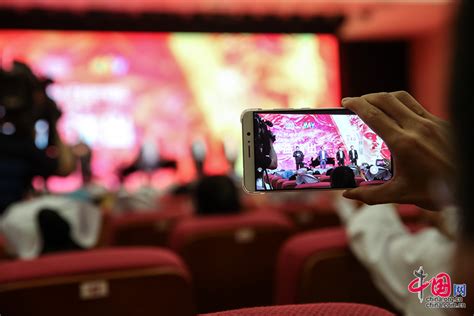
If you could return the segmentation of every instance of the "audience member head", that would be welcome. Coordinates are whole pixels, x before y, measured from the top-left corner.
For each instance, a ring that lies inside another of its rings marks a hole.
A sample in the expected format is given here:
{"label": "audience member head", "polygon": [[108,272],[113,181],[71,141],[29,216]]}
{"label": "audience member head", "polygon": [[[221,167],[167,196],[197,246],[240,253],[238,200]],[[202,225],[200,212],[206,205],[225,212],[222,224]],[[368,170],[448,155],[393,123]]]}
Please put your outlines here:
{"label": "audience member head", "polygon": [[73,241],[71,237],[71,229],[69,223],[55,211],[50,209],[43,209],[38,213],[37,218],[38,223],[43,242],[43,248],[41,252],[43,254],[54,252],[68,251],[73,250],[81,250],[82,248]]}
{"label": "audience member head", "polygon": [[334,169],[332,168],[328,169],[326,172],[326,176],[331,176],[332,173]]}
{"label": "audience member head", "polygon": [[334,168],[331,174],[331,187],[334,188],[352,188],[356,187],[355,176],[353,170],[346,166],[342,167],[338,167]]}
{"label": "audience member head", "polygon": [[229,214],[238,213],[241,209],[240,197],[236,186],[234,182],[230,177],[223,175],[219,175],[217,176],[205,176],[197,182],[194,193],[194,200],[196,213],[202,215]]}

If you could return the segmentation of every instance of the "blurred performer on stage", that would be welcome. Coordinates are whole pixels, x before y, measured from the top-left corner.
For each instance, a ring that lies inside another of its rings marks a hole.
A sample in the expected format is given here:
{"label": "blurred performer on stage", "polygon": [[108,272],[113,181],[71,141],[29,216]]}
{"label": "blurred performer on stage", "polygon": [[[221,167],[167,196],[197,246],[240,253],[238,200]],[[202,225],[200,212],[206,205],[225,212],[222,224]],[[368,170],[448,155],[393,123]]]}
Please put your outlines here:
{"label": "blurred performer on stage", "polygon": [[176,161],[170,160],[162,159],[159,152],[159,148],[156,141],[153,136],[148,136],[143,140],[138,157],[136,159],[132,164],[118,171],[121,182],[129,175],[137,171],[145,171],[150,177],[152,172],[160,168],[169,168],[176,169],[177,165]]}
{"label": "blurred performer on stage", "polygon": [[303,162],[304,158],[304,154],[303,153],[299,148],[299,146],[296,146],[295,150],[293,154],[293,156],[295,159],[296,166],[296,170],[300,170],[299,169],[304,167],[304,163]]}
{"label": "blurred performer on stage", "polygon": [[337,153],[336,152],[336,157],[338,164],[338,166],[344,166],[345,164],[345,154],[341,147],[339,147]]}
{"label": "blurred performer on stage", "polygon": [[325,169],[326,169],[326,165],[328,157],[327,151],[324,148],[324,146],[321,146],[320,149],[318,156],[320,163],[320,168]]}
{"label": "blurred performer on stage", "polygon": [[72,147],[72,150],[78,161],[80,166],[83,185],[89,184],[92,179],[92,171],[91,167],[92,159],[92,150],[84,141],[80,140],[77,144]]}
{"label": "blurred performer on stage", "polygon": [[201,178],[204,174],[204,162],[206,158],[207,154],[207,148],[206,143],[204,139],[199,137],[200,138],[197,138],[192,142],[191,149],[193,160],[195,164],[196,169],[198,176],[198,178]]}
{"label": "blurred performer on stage", "polygon": [[236,145],[238,142],[230,138],[227,138],[223,140],[224,150],[225,156],[229,165],[232,175],[235,171],[235,165],[238,158],[238,149]]}
{"label": "blurred performer on stage", "polygon": [[351,163],[355,166],[357,166],[358,154],[357,150],[355,150],[353,145],[350,146],[349,156]]}

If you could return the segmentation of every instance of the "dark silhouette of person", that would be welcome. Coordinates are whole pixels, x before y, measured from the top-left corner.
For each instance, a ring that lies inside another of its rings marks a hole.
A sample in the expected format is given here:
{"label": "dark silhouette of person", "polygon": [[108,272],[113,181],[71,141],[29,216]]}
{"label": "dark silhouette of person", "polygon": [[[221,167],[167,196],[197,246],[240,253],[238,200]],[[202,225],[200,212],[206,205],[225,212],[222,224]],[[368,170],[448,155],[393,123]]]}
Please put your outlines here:
{"label": "dark silhouette of person", "polygon": [[341,149],[343,148],[339,147],[337,152],[336,153],[336,159],[338,163],[338,166],[344,166],[345,164],[345,152]]}
{"label": "dark silhouette of person", "polygon": [[327,176],[331,176],[332,172],[333,172],[334,168],[331,168],[327,170],[325,174]]}
{"label": "dark silhouette of person", "polygon": [[[62,142],[56,130],[56,122],[61,116],[61,112],[54,101],[48,98],[45,89],[46,85],[34,75],[32,71],[26,64],[15,62],[12,70],[7,72],[0,68],[0,127],[1,125],[0,135],[0,216],[9,205],[22,200],[31,189],[31,183],[34,176],[40,176],[45,179],[53,175],[66,176],[75,170],[75,159],[70,148]],[[48,125],[48,141],[45,148],[40,149],[35,142],[36,123],[41,120],[46,121]]]}
{"label": "dark silhouette of person", "polygon": [[328,158],[328,154],[326,150],[325,151],[324,146],[321,146],[319,151],[318,156],[320,163],[320,168],[325,169],[326,169],[327,162]]}
{"label": "dark silhouette of person", "polygon": [[350,146],[349,156],[350,160],[353,165],[357,166],[358,154],[357,150],[355,150],[353,145]]}
{"label": "dark silhouette of person", "polygon": [[338,167],[334,168],[332,172],[330,177],[331,183],[331,188],[355,188],[356,186],[355,177],[354,173],[351,168],[350,168],[346,166],[341,166],[343,167]]}
{"label": "dark silhouette of person", "polygon": [[43,247],[41,253],[42,254],[57,252],[80,250],[84,250],[71,238],[71,228],[68,222],[63,218],[54,210],[45,208],[38,213],[37,218],[38,223],[43,242]]}
{"label": "dark silhouette of person", "polygon": [[295,151],[294,150],[293,156],[295,159],[296,166],[296,170],[297,170],[304,167],[304,163],[303,162],[304,158],[304,154],[303,153],[299,148],[299,146],[296,146]]}
{"label": "dark silhouette of person", "polygon": [[200,215],[234,214],[240,212],[241,208],[241,202],[237,187],[234,182],[229,176],[221,175],[215,176],[203,176],[196,184],[194,192],[194,200],[195,210],[198,215]]}

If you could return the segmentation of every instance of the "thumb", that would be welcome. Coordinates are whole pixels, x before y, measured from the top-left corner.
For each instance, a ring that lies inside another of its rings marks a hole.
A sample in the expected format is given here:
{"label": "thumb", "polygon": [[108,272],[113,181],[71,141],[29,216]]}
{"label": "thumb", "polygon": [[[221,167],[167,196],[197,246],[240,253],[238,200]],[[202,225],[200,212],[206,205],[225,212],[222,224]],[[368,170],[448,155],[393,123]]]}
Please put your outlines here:
{"label": "thumb", "polygon": [[343,195],[345,198],[357,200],[361,201],[369,205],[391,203],[395,203],[392,193],[392,186],[389,182],[381,185],[375,185],[360,187],[344,191]]}

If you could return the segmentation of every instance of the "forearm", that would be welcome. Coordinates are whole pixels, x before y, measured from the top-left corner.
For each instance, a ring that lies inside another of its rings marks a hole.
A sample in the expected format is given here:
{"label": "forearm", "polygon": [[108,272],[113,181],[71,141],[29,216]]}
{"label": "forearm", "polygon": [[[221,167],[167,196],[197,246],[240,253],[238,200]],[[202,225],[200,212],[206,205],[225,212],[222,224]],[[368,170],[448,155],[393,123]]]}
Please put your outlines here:
{"label": "forearm", "polygon": [[346,225],[349,245],[354,254],[368,270],[372,276],[376,285],[397,308],[403,309],[407,294],[404,275],[409,275],[410,269],[402,252],[411,252],[405,247],[399,247],[400,243],[410,237],[410,235],[401,222],[392,205],[365,206],[358,210],[356,204],[346,199],[340,199],[337,203],[336,208],[341,219]]}

